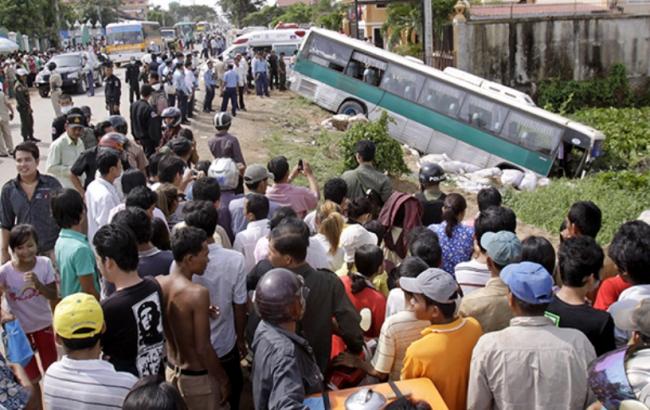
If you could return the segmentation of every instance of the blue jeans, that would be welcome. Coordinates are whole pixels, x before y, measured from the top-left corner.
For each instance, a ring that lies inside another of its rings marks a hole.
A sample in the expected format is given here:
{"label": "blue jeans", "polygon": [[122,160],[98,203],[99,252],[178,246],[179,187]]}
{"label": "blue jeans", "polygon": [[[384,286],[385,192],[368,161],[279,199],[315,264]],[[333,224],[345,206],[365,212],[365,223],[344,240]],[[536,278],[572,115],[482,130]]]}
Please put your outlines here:
{"label": "blue jeans", "polygon": [[268,82],[267,73],[265,72],[260,72],[255,74],[256,78],[255,79],[256,93],[259,97],[260,96],[264,95],[269,96],[268,86]]}
{"label": "blue jeans", "polygon": [[236,111],[238,107],[237,104],[237,87],[232,87],[230,88],[226,88],[223,92],[221,108],[221,112],[227,111],[229,99],[232,106],[232,114],[236,116]]}

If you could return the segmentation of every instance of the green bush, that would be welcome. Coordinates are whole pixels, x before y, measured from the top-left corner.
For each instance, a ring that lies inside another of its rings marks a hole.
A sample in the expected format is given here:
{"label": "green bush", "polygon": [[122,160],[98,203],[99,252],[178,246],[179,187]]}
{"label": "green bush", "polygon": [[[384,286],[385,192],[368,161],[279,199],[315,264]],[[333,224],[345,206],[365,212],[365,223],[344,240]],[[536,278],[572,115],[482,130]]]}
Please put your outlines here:
{"label": "green bush", "polygon": [[602,245],[610,242],[615,232],[622,223],[635,219],[650,205],[650,174],[640,174],[629,171],[604,172],[579,180],[560,179],[552,181],[549,186],[539,188],[532,192],[507,191],[504,197],[504,202],[515,211],[519,219],[529,224],[543,228],[552,233],[559,233],[559,227],[572,203],[582,200],[591,200],[599,206],[603,214],[603,220],[602,227],[597,239]]}
{"label": "green bush", "polygon": [[357,142],[361,140],[370,140],[374,142],[377,148],[374,163],[375,167],[382,172],[387,172],[391,175],[398,176],[410,172],[404,161],[402,149],[399,143],[389,135],[388,126],[389,117],[385,110],[378,121],[356,123],[346,132],[341,141],[340,146],[341,157],[343,158],[343,170],[355,169],[358,164],[355,159],[355,147]]}
{"label": "green bush", "polygon": [[596,108],[580,110],[571,116],[575,120],[599,130],[605,134],[606,138],[604,145],[604,154],[602,158],[598,159],[594,165],[595,169],[633,169],[650,157],[650,106],[641,108]]}
{"label": "green bush", "polygon": [[635,104],[635,99],[628,82],[625,65],[615,64],[606,77],[585,81],[580,81],[556,79],[541,82],[539,88],[537,96],[537,104],[545,109],[563,114],[572,113],[585,107],[629,107]]}

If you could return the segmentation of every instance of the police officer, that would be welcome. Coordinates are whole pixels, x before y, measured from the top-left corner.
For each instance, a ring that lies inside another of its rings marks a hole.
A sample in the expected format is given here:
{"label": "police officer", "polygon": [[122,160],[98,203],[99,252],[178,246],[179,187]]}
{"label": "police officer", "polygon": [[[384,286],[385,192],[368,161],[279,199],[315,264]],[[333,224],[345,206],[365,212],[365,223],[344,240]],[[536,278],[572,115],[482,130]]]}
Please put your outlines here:
{"label": "police officer", "polygon": [[16,76],[17,78],[14,87],[14,92],[17,104],[17,110],[19,113],[21,120],[21,134],[24,141],[41,142],[34,137],[34,130],[33,111],[30,102],[29,90],[26,84],[26,81],[28,73],[25,69],[21,68],[16,70]]}
{"label": "police officer", "polygon": [[119,109],[121,93],[121,82],[118,77],[113,74],[113,65],[108,65],[105,69],[106,76],[104,85],[105,91],[105,99],[108,112],[109,110],[109,115],[120,115],[120,109]]}
{"label": "police officer", "polygon": [[52,62],[48,64],[48,68],[50,72],[50,78],[49,78],[51,102],[55,113],[55,117],[60,117],[62,113],[60,105],[60,97],[62,93],[61,89],[63,82],[61,75],[56,69],[57,67],[56,63]]}
{"label": "police officer", "polygon": [[223,112],[227,111],[229,100],[231,103],[232,116],[236,116],[236,112],[238,108],[237,103],[237,92],[239,81],[239,75],[235,70],[232,63],[229,63],[227,67],[228,68],[222,79],[222,86],[221,90],[222,102],[220,111]]}
{"label": "police officer", "polygon": [[152,87],[148,84],[144,84],[141,89],[141,94],[142,98],[132,104],[130,108],[131,129],[135,140],[142,146],[147,157],[154,153],[159,141],[152,138],[151,131],[152,122],[156,117],[156,113],[150,103],[149,100],[153,91]]}
{"label": "police officer", "polygon": [[302,319],[306,306],[306,300],[309,290],[305,285],[301,276],[286,269],[271,269],[259,281],[255,289],[254,300],[255,309],[262,320],[256,329],[252,348],[255,353],[252,374],[252,385],[254,405],[255,409],[288,408],[304,408],[303,401],[307,395],[323,391],[323,378],[309,343],[297,333],[297,322]]}
{"label": "police officer", "polygon": [[139,79],[140,73],[139,66],[134,57],[131,57],[130,62],[126,67],[125,80],[129,87],[129,101],[131,105],[134,101],[134,95],[136,96],[136,100],[140,100]]}
{"label": "police officer", "polygon": [[440,190],[440,183],[446,179],[445,172],[438,164],[432,163],[423,163],[419,172],[420,192],[414,195],[420,202],[423,208],[422,222],[424,226],[428,226],[432,224],[437,224],[442,222],[442,209],[446,194]]}

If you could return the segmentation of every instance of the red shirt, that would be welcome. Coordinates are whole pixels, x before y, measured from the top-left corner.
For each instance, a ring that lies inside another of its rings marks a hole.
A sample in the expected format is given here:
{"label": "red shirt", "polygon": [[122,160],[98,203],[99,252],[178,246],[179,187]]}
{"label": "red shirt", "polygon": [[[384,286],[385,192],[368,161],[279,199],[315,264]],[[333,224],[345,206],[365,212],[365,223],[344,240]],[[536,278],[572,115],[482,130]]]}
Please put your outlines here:
{"label": "red shirt", "polygon": [[613,277],[608,278],[603,281],[598,291],[593,307],[597,309],[606,311],[610,305],[617,301],[620,294],[626,289],[632,285],[624,280],[620,274]]}
{"label": "red shirt", "polygon": [[[385,318],[386,306],[386,297],[380,292],[372,288],[368,287],[357,293],[353,294],[351,290],[351,278],[347,275],[340,278],[343,284],[348,297],[358,312],[367,307],[371,311],[372,319],[371,326],[368,331],[364,332],[365,338],[374,338],[378,337]],[[341,352],[345,350],[345,344],[341,338],[333,334],[332,341],[332,345],[331,358],[335,357]]]}
{"label": "red shirt", "polygon": [[351,279],[348,275],[341,277],[345,290],[350,300],[358,312],[367,307],[372,312],[372,323],[370,329],[364,333],[365,337],[372,338],[378,337],[385,318],[386,306],[386,297],[380,292],[370,287],[367,287],[361,291],[355,294],[352,293],[351,286]]}

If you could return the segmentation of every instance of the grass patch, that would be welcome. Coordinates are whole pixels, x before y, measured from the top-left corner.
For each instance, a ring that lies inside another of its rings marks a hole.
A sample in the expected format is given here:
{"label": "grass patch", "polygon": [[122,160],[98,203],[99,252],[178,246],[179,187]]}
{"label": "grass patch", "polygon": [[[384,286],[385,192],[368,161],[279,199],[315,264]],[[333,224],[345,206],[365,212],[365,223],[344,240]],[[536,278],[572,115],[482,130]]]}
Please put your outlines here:
{"label": "grass patch", "polygon": [[[329,179],[338,176],[342,173],[343,163],[340,154],[339,146],[343,133],[338,132],[324,131],[311,136],[302,136],[288,135],[280,131],[275,131],[268,137],[264,139],[264,143],[270,154],[269,158],[280,155],[284,155],[289,161],[291,167],[295,166],[298,160],[302,159],[310,164],[320,187]],[[305,178],[298,178],[294,183],[304,186],[308,185]]]}
{"label": "grass patch", "polygon": [[540,188],[532,192],[507,191],[504,198],[505,204],[513,209],[521,220],[528,224],[543,228],[550,232],[557,233],[562,222],[572,203],[581,200],[590,200],[600,207],[603,214],[603,220],[602,227],[597,239],[599,243],[606,244],[610,242],[614,234],[620,225],[627,221],[636,219],[642,211],[650,205],[650,174],[640,174],[627,171],[620,172],[605,172],[594,175],[581,180],[572,180],[564,179],[554,180],[549,186]]}

